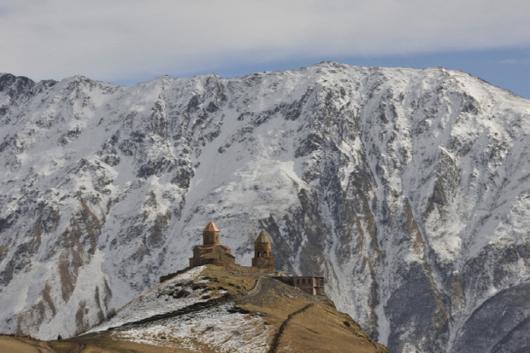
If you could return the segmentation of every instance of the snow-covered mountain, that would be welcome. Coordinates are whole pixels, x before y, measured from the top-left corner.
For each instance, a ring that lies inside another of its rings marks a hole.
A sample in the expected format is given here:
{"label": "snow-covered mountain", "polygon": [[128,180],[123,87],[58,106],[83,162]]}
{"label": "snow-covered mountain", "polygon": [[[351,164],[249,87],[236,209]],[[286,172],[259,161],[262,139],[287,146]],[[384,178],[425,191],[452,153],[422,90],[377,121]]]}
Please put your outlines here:
{"label": "snow-covered mountain", "polygon": [[126,88],[82,77],[37,82],[7,74],[0,75],[0,259],[0,331],[26,333],[42,338],[72,335],[96,324],[165,274],[185,266],[206,222],[213,218],[221,228],[223,242],[232,247],[241,263],[250,264],[252,241],[261,227],[271,233],[280,267],[298,273],[322,273],[328,278],[327,290],[331,298],[392,352],[497,353],[522,352],[530,346],[530,113],[530,102],[463,73],[439,69],[418,70],[353,67],[334,63],[323,63],[303,69],[276,73],[260,73],[230,80],[211,75],[184,79],[165,77]]}

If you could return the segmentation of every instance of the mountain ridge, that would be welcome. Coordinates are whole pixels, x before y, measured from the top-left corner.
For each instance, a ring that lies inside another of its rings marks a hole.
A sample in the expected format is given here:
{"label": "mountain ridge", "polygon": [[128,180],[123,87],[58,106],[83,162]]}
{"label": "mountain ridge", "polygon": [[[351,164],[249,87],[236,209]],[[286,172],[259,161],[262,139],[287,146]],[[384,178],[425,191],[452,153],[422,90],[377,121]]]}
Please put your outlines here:
{"label": "mountain ridge", "polygon": [[519,95],[509,89],[497,85],[479,76],[474,75],[465,71],[457,69],[452,69],[442,66],[438,66],[423,68],[416,68],[404,66],[387,67],[383,66],[361,66],[346,64],[337,61],[329,60],[325,60],[318,63],[300,67],[282,70],[262,71],[240,75],[226,77],[216,73],[207,73],[185,76],[165,74],[151,79],[143,80],[129,84],[122,84],[109,80],[92,79],[86,75],[80,74],[66,77],[59,79],[47,79],[35,80],[27,76],[14,74],[7,72],[0,72],[0,76],[12,76],[16,78],[29,80],[35,84],[47,82],[54,83],[72,80],[87,80],[110,86],[121,87],[126,88],[150,83],[150,82],[166,80],[183,80],[204,79],[213,78],[223,80],[243,79],[257,75],[268,75],[302,71],[309,68],[322,66],[349,67],[353,67],[366,70],[379,70],[383,69],[396,70],[424,71],[437,70],[444,72],[455,73],[475,79],[495,88],[503,91],[517,98],[528,100],[530,99]]}

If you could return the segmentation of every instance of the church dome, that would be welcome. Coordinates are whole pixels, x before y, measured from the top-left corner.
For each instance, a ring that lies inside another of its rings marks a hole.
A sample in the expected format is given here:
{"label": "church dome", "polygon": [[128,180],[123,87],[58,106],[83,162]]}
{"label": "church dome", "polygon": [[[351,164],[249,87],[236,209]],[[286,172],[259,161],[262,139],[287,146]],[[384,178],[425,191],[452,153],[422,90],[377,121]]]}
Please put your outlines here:
{"label": "church dome", "polygon": [[219,245],[220,243],[220,231],[218,227],[211,220],[206,226],[203,231],[203,245],[206,246],[210,246]]}
{"label": "church dome", "polygon": [[269,234],[269,233],[264,230],[262,230],[259,234],[255,242],[257,244],[272,244],[272,240]]}
{"label": "church dome", "polygon": [[273,272],[275,268],[275,261],[274,257],[272,253],[272,240],[269,234],[263,229],[259,234],[255,241],[255,255],[252,261],[252,266],[259,269],[265,270],[269,272]]}
{"label": "church dome", "polygon": [[211,221],[206,225],[205,229],[204,227],[204,232],[218,232],[220,231],[218,227]]}

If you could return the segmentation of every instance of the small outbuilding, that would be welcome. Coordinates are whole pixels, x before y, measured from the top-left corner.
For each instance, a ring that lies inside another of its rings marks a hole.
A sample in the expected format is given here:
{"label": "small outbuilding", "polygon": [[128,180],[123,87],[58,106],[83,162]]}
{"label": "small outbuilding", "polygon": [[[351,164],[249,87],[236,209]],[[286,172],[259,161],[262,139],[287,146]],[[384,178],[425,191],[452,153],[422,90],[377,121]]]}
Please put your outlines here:
{"label": "small outbuilding", "polygon": [[318,276],[279,276],[274,278],[283,282],[284,283],[300,289],[309,294],[314,295],[325,295],[324,284],[324,277]]}

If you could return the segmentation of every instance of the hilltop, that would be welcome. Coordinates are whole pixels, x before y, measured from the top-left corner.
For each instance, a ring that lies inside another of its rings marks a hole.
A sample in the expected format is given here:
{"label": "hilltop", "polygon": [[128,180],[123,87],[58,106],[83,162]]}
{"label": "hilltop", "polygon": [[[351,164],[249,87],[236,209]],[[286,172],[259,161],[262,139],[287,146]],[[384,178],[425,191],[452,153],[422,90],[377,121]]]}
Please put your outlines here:
{"label": "hilltop", "polygon": [[0,337],[0,350],[12,353],[29,353],[38,348],[47,353],[87,352],[136,352],[140,353],[163,352],[189,353],[193,352],[210,353],[218,352],[263,353],[290,352],[347,353],[388,353],[385,347],[371,340],[365,332],[348,315],[338,312],[330,300],[322,296],[311,296],[301,290],[262,274],[247,272],[239,273],[235,270],[213,265],[206,265],[186,270],[150,289],[117,311],[115,315],[80,336],[60,341],[41,342],[22,337]]}

